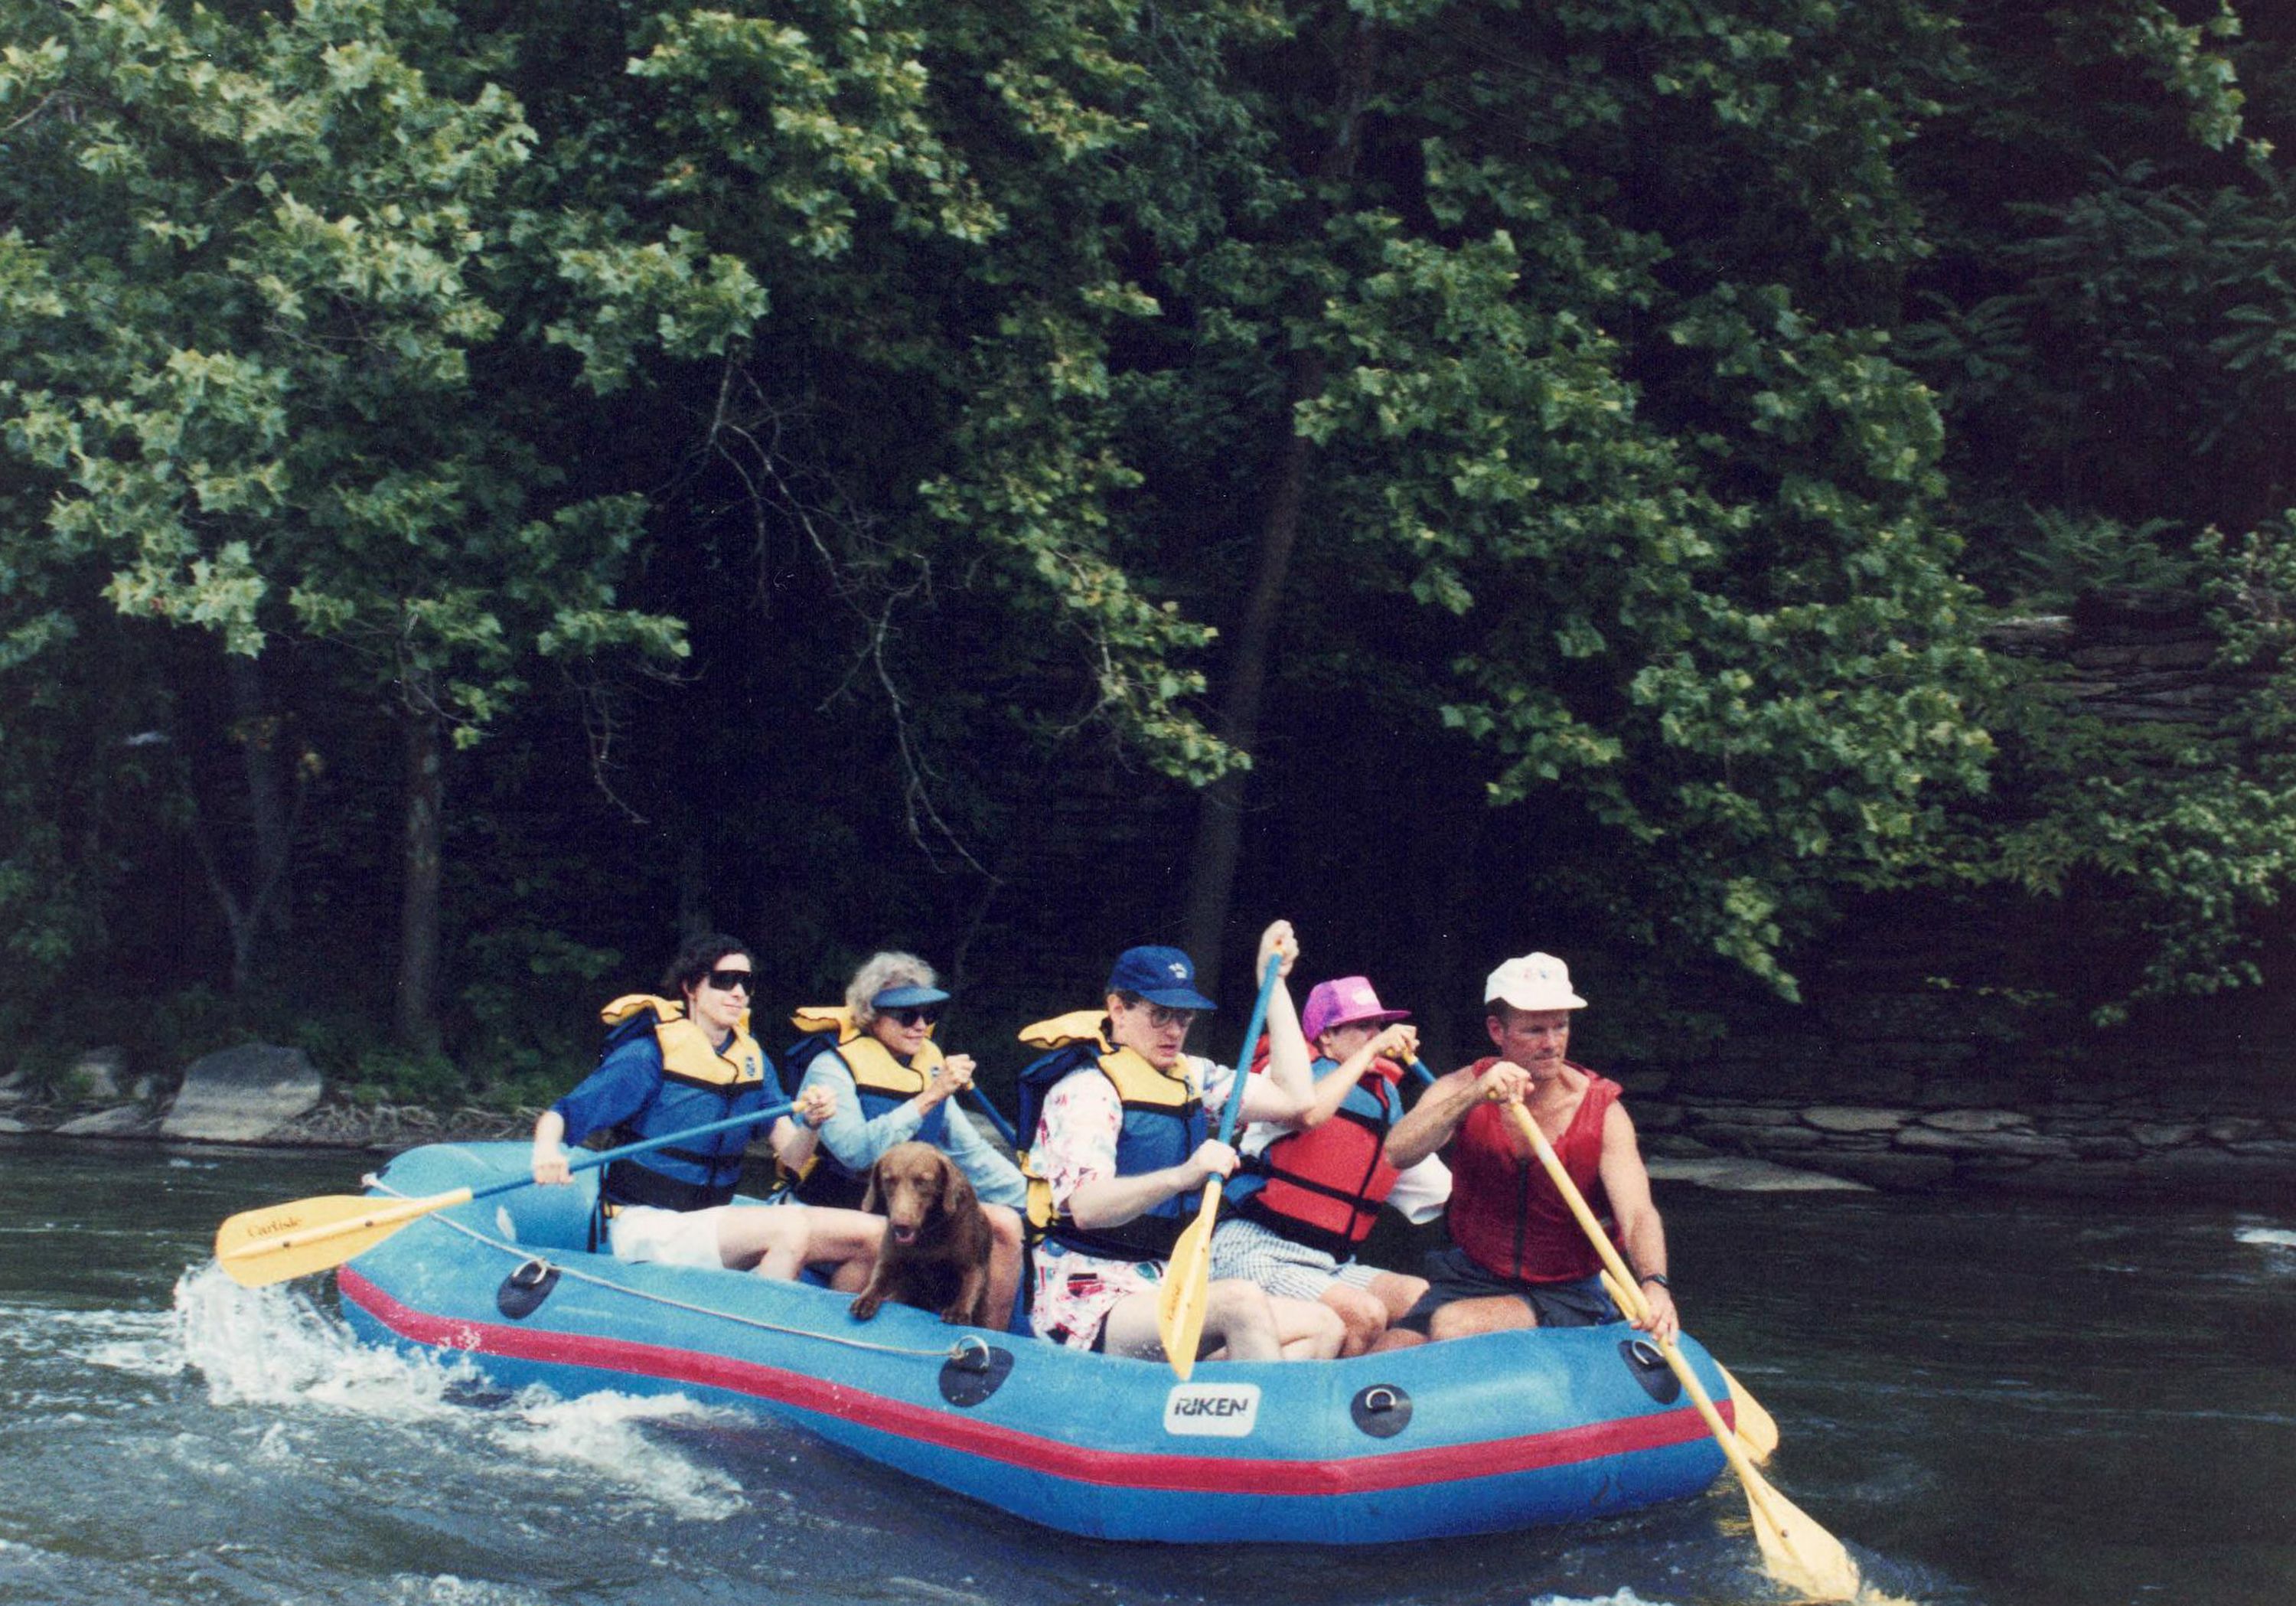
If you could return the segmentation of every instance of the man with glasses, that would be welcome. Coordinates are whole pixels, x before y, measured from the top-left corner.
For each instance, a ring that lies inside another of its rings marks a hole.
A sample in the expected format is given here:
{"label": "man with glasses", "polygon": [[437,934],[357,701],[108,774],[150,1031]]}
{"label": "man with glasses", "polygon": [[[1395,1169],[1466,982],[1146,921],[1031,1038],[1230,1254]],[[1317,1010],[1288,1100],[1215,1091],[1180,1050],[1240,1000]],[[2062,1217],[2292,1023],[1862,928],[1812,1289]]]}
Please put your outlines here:
{"label": "man with glasses", "polygon": [[906,952],[879,952],[863,963],[849,984],[841,1006],[800,1009],[791,1023],[809,1034],[783,1058],[788,1070],[802,1075],[800,1092],[827,1091],[836,1099],[836,1112],[821,1126],[819,1156],[794,1182],[796,1197],[809,1205],[857,1207],[864,1198],[868,1171],[885,1152],[903,1141],[922,1141],[944,1151],[973,1186],[991,1230],[988,1304],[991,1324],[1003,1328],[1010,1318],[1020,1280],[1025,1188],[1020,1171],[977,1131],[955,1097],[972,1085],[974,1061],[968,1054],[946,1055],[932,1035],[950,993],[938,987],[935,970],[921,958]]}
{"label": "man with glasses", "polygon": [[[753,956],[736,940],[715,934],[686,943],[662,979],[662,996],[632,995],[613,1001],[601,1014],[610,1031],[597,1069],[537,1118],[531,1165],[537,1184],[564,1184],[572,1179],[564,1145],[611,1128],[616,1146],[686,1131],[761,1108],[780,1091],[770,1061],[747,1029],[756,980]],[[737,1128],[612,1163],[600,1181],[600,1213],[607,1242],[618,1259],[742,1270],[789,1281],[810,1265],[828,1268],[837,1289],[858,1290],[873,1270],[885,1223],[862,1212],[804,1206],[738,1206],[732,1204],[750,1131]],[[801,1166],[816,1149],[818,1129],[835,1111],[833,1096],[820,1091],[800,1098],[796,1116],[775,1117],[768,1141],[783,1165]]]}
{"label": "man with glasses", "polygon": [[[1103,1011],[1079,1011],[1024,1030],[1023,1042],[1053,1050],[1023,1072],[1021,1108],[1034,1250],[1030,1318],[1037,1334],[1074,1348],[1144,1358],[1160,1354],[1159,1280],[1180,1233],[1193,1218],[1204,1183],[1235,1169],[1236,1153],[1213,1135],[1237,1071],[1184,1052],[1196,1014],[1214,1006],[1196,990],[1193,962],[1177,948],[1149,946],[1126,950],[1110,973]],[[1273,1297],[1247,1281],[1220,1278],[1210,1282],[1202,1331],[1209,1352],[1240,1360],[1331,1358],[1344,1337],[1338,1314],[1318,1303]],[[1279,980],[1267,1012],[1271,1074],[1247,1080],[1241,1113],[1245,1119],[1289,1120],[1310,1099],[1307,1047],[1286,986]],[[1277,920],[1262,935],[1254,976],[1277,955],[1287,976],[1299,952],[1289,922]]]}

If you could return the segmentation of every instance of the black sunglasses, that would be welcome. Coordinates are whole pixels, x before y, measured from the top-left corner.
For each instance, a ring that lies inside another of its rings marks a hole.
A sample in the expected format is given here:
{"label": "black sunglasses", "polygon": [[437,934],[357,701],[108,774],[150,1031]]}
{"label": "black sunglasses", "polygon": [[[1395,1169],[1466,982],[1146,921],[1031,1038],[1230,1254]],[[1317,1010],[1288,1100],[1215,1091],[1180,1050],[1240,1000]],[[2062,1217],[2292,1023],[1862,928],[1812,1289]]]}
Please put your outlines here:
{"label": "black sunglasses", "polygon": [[936,1005],[890,1009],[882,1012],[884,1016],[904,1027],[914,1027],[921,1024],[930,1026],[937,1024],[942,1014],[941,1007]]}
{"label": "black sunglasses", "polygon": [[750,969],[720,968],[710,971],[705,978],[709,985],[719,991],[729,992],[738,989],[754,997],[755,974]]}

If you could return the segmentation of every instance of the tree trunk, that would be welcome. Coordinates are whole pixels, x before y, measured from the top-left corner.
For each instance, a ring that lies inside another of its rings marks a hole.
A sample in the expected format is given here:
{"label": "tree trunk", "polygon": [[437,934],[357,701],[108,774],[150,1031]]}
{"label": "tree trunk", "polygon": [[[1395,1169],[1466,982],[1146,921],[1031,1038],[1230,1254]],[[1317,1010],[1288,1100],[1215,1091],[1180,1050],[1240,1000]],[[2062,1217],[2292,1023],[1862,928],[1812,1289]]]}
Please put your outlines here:
{"label": "tree trunk", "polygon": [[[1312,448],[1292,424],[1297,405],[1321,391],[1324,364],[1311,353],[1300,353],[1293,361],[1283,413],[1286,432],[1274,490],[1260,534],[1255,578],[1238,632],[1218,730],[1223,740],[1245,754],[1255,747],[1282,592],[1297,538]],[[1185,941],[1201,977],[1216,986],[1220,979],[1232,894],[1243,831],[1247,773],[1234,770],[1207,787],[1201,795],[1185,914]]]}
{"label": "tree trunk", "polygon": [[[1292,355],[1280,424],[1283,435],[1273,490],[1261,529],[1253,585],[1237,632],[1217,730],[1225,742],[1248,754],[1255,748],[1284,582],[1297,539],[1314,448],[1298,431],[1297,408],[1322,393],[1326,370],[1319,352],[1302,349]],[[1204,789],[1200,806],[1185,909],[1185,940],[1201,978],[1219,984],[1248,795],[1248,775],[1234,772]],[[1341,103],[1336,126],[1318,167],[1318,177],[1328,182],[1352,177],[1361,148],[1360,128],[1377,57],[1375,24],[1362,15],[1350,29],[1341,70]]]}
{"label": "tree trunk", "polygon": [[236,653],[226,653],[226,658],[234,731],[242,751],[254,849],[250,884],[256,890],[249,910],[252,926],[268,926],[283,933],[288,929],[289,879],[292,823],[287,786],[283,778],[281,744],[283,721],[266,706],[260,660]]}
{"label": "tree trunk", "polygon": [[403,886],[395,1025],[401,1042],[420,1049],[436,1050],[441,1041],[437,997],[439,954],[444,745],[441,718],[434,710],[408,710],[404,713],[406,763],[402,869]]}

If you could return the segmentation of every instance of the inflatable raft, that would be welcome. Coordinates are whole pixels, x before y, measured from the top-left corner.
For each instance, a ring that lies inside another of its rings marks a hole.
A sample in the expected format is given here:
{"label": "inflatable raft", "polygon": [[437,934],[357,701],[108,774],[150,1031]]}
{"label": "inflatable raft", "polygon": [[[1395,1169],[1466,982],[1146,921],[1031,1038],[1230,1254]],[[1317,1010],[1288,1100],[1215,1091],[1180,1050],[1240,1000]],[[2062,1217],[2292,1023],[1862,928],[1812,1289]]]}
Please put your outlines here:
{"label": "inflatable raft", "polygon": [[[849,1318],[845,1295],[743,1274],[624,1264],[585,1248],[596,1173],[563,1188],[523,1188],[427,1215],[358,1256],[338,1272],[344,1313],[365,1339],[468,1356],[490,1380],[511,1388],[539,1382],[562,1394],[667,1392],[771,1412],[846,1449],[1036,1522],[1082,1536],[1183,1542],[1386,1543],[1583,1520],[1699,1494],[1724,1470],[1724,1457],[1661,1360],[1627,1327],[1509,1332],[1328,1363],[1210,1363],[1184,1384],[1163,1363],[1078,1353],[1021,1336],[947,1326],[928,1313],[891,1305],[866,1324]],[[380,1192],[416,1197],[516,1176],[529,1161],[527,1145],[423,1147],[398,1157],[377,1182]],[[1696,1343],[1680,1347],[1728,1416],[1726,1381]]]}

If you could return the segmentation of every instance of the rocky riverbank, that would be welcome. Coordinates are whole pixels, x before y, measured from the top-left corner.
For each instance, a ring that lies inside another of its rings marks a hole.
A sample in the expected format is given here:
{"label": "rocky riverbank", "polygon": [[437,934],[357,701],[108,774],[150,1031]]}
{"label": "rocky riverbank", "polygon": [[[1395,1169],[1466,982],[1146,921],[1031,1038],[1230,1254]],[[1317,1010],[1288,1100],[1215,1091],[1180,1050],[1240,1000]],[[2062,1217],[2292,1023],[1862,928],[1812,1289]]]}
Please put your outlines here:
{"label": "rocky riverbank", "polygon": [[[1628,1073],[1622,1076],[1656,1176],[1736,1190],[1868,1187],[1894,1191],[1979,1189],[2053,1195],[2285,1196],[2296,1186],[2296,1115],[2226,1112],[2205,1090],[2174,1083],[2119,1097],[2054,1098],[2026,1107],[1952,1101],[1957,1088],[1940,1084],[1923,1099],[1892,1104],[1736,1096],[1683,1088],[1675,1075]],[[160,1093],[148,1078],[120,1087],[116,1059],[95,1050],[53,1090],[33,1089],[16,1077],[0,1084],[0,1132],[165,1141],[335,1147],[390,1152],[430,1141],[518,1139],[529,1132],[537,1111],[360,1103],[332,1096],[299,1050],[249,1045],[207,1057],[188,1068],[179,1087]]]}

